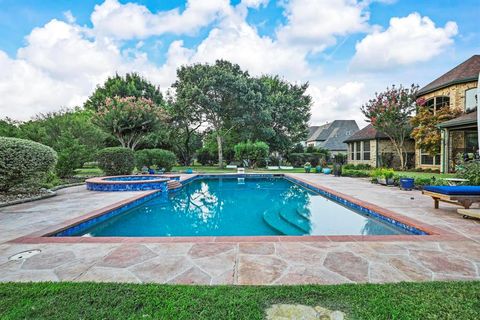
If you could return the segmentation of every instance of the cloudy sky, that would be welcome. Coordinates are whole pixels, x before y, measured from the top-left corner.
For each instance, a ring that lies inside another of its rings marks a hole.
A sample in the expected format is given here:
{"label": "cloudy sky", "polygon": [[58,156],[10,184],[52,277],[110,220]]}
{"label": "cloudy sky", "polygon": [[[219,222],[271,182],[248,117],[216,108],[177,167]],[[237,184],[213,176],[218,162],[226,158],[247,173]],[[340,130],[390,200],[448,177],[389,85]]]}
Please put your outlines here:
{"label": "cloudy sky", "polygon": [[179,65],[200,62],[212,62],[219,57],[237,63],[254,75],[278,74],[292,82],[309,81],[309,93],[314,99],[311,124],[320,124],[337,119],[354,119],[364,124],[358,108],[376,92],[392,84],[426,84],[474,54],[480,54],[479,0],[444,0],[428,1],[406,0],[280,0],[186,0],[128,1],[0,0],[0,116],[26,120],[39,113],[82,104],[96,86],[115,73],[138,72],[166,91],[175,79],[175,70]]}

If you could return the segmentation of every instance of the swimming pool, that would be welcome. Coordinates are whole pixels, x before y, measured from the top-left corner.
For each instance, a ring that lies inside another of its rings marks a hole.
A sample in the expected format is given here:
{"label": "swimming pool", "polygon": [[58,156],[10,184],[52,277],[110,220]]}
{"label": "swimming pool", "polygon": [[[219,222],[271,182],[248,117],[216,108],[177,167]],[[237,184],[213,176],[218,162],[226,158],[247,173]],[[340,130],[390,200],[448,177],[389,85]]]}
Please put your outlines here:
{"label": "swimming pool", "polygon": [[423,234],[418,230],[404,228],[378,216],[364,208],[358,208],[350,203],[325,196],[282,177],[253,177],[239,178],[232,176],[210,176],[193,179],[175,194],[158,193],[138,203],[133,203],[105,215],[64,230],[55,235],[60,236],[121,237],[166,237],[189,236],[254,236],[285,235],[292,236],[315,235],[380,235]]}

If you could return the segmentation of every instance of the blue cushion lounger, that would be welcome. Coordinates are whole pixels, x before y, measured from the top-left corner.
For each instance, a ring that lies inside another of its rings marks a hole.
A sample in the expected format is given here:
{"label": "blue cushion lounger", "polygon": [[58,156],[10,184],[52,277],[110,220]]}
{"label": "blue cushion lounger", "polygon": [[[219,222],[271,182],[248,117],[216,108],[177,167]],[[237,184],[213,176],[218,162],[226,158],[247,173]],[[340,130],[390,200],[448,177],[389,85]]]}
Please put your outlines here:
{"label": "blue cushion lounger", "polygon": [[480,202],[480,186],[425,186],[422,192],[424,195],[431,196],[434,201],[434,206],[437,210],[439,206],[439,201],[441,201],[453,204],[462,205],[465,209],[469,209],[472,204],[476,202]]}
{"label": "blue cushion lounger", "polygon": [[480,186],[425,186],[424,189],[425,190],[432,192],[439,193],[447,195],[480,195]]}

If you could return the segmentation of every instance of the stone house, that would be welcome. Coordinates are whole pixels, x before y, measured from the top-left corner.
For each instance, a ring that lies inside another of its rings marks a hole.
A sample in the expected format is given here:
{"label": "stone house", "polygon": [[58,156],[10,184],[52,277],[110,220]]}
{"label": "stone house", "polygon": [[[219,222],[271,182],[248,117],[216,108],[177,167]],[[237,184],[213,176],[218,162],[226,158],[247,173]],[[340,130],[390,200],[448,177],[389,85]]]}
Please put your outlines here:
{"label": "stone house", "polygon": [[[396,168],[400,167],[400,159],[393,145],[388,137],[383,133],[378,131],[371,124],[360,130],[344,141],[348,146],[348,164],[367,164],[373,167],[391,167]],[[414,167],[415,143],[413,139],[409,139],[405,143],[407,167]]]}
{"label": "stone house", "polygon": [[309,146],[318,147],[329,150],[332,155],[335,155],[340,153],[347,154],[347,144],[343,141],[359,130],[359,128],[355,120],[334,120],[333,122],[320,126],[313,126],[309,127],[309,134],[304,146]]}
{"label": "stone house", "polygon": [[477,104],[476,92],[478,83],[478,78],[480,71],[480,55],[475,55],[470,58],[419,90],[417,97],[425,100],[425,105],[431,108],[434,113],[442,108],[447,108],[459,110],[464,113],[458,118],[447,121],[438,125],[442,132],[441,153],[435,156],[430,155],[419,148],[415,148],[415,162],[417,168],[439,170],[442,172],[450,172],[454,170],[455,166],[455,160],[458,154],[474,154],[478,148],[478,128],[476,112]]}

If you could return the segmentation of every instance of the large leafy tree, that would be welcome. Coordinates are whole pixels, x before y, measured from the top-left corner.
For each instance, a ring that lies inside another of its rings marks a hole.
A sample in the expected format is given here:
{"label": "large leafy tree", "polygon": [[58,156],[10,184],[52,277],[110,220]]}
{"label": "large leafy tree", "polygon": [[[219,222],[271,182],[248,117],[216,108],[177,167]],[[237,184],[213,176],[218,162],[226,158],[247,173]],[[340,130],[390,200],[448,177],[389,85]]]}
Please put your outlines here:
{"label": "large leafy tree", "polygon": [[163,96],[159,88],[148,81],[136,73],[128,73],[124,76],[116,75],[107,79],[103,85],[97,87],[93,93],[85,103],[84,108],[97,111],[100,105],[101,107],[107,98],[120,97],[124,98],[129,97],[144,98],[151,101],[158,106],[163,106],[164,102]]}
{"label": "large leafy tree", "polygon": [[188,106],[200,114],[202,122],[207,128],[215,134],[217,143],[218,160],[220,167],[223,167],[223,141],[225,136],[231,133],[231,131],[244,125],[247,119],[246,112],[255,99],[256,92],[250,90],[248,73],[241,70],[239,66],[223,60],[218,60],[214,65],[202,64],[197,64],[189,66],[183,66],[177,70],[177,80],[173,85],[176,91],[176,98],[178,103],[182,106]]}
{"label": "large leafy tree", "polygon": [[417,113],[411,120],[412,125],[414,127],[410,136],[415,139],[417,146],[424,150],[433,156],[440,152],[441,138],[440,129],[436,126],[440,123],[457,117],[461,114],[460,110],[451,109],[446,107],[440,109],[435,112],[431,109],[424,106],[425,100],[417,100],[418,108]]}
{"label": "large leafy tree", "polygon": [[310,111],[312,99],[306,92],[309,83],[299,84],[292,84],[276,76],[264,76],[260,78],[264,88],[264,92],[265,110],[267,110],[269,115],[269,121],[263,123],[263,127],[270,129],[270,137],[254,137],[260,139],[264,139],[269,145],[271,150],[285,153],[297,143],[305,139],[308,132],[308,122],[310,118]]}
{"label": "large leafy tree", "polygon": [[410,136],[412,129],[410,119],[417,107],[416,100],[416,95],[418,90],[418,86],[412,84],[409,88],[392,86],[392,88],[387,88],[385,92],[376,93],[374,98],[361,107],[361,111],[374,128],[383,133],[390,139],[399,157],[401,168],[404,169],[406,165],[406,159],[405,142]]}
{"label": "large leafy tree", "polygon": [[165,110],[154,103],[150,100],[144,98],[128,97],[125,98],[116,97],[112,98],[107,98],[103,104],[99,106],[97,111],[94,116],[94,123],[96,124],[106,132],[114,135],[123,147],[134,150],[141,141],[149,134],[153,132],[163,123],[167,120],[167,115]]}

